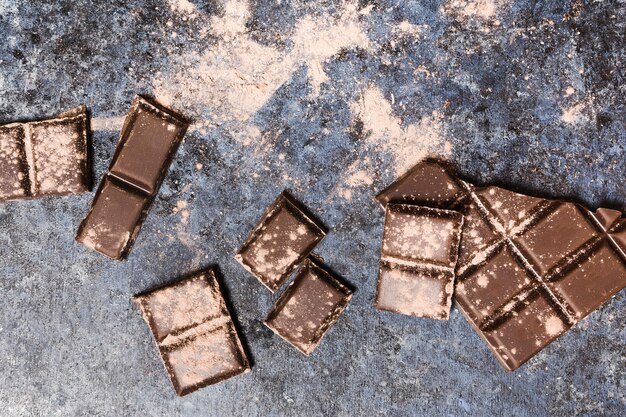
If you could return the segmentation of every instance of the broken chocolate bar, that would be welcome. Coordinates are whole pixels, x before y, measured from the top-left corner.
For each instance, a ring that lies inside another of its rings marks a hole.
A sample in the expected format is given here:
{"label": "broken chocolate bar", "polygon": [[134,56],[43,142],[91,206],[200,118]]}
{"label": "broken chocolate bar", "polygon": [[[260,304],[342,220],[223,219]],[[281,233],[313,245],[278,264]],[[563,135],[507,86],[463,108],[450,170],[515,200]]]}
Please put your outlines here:
{"label": "broken chocolate bar", "polygon": [[144,319],[150,328],[173,386],[177,394],[182,396],[201,388],[249,371],[251,367],[227,308],[214,271],[209,269],[162,288],[134,297],[134,301],[140,306]]}
{"label": "broken chocolate bar", "polygon": [[379,309],[414,316],[448,320],[451,306],[458,249],[464,216],[457,212],[411,205],[390,203],[386,205],[386,210],[379,273],[375,306]]}
{"label": "broken chocolate bar", "polygon": [[345,309],[352,296],[352,291],[342,284],[315,259],[309,256],[305,261],[293,280],[276,302],[265,320],[265,324],[278,335],[307,356],[311,354],[319,344],[322,338],[329,328],[334,324]]}
{"label": "broken chocolate bar", "polygon": [[91,174],[88,117],[86,107],[82,106],[50,119],[24,123],[16,123],[0,126],[0,200],[26,199],[50,195],[66,195],[90,191]]}
{"label": "broken chocolate bar", "polygon": [[465,216],[456,271],[457,281],[454,297],[462,312],[486,342],[507,371],[516,369],[571,327],[626,286],[626,221],[618,210],[599,209],[594,213],[578,204],[526,196],[497,187],[478,187],[457,178],[447,166],[429,160],[419,164],[376,197],[383,206],[390,202],[432,205],[460,211]]}
{"label": "broken chocolate bar", "polygon": [[264,285],[274,293],[287,279],[293,271],[325,236],[326,232],[324,226],[311,215],[307,209],[290,196],[287,192],[283,192],[265,212],[258,224],[234,257]]}
{"label": "broken chocolate bar", "polygon": [[134,101],[127,117],[110,167],[100,184],[89,212],[79,227],[76,239],[87,246],[114,259],[122,259],[127,256],[137,235],[189,124],[183,117],[138,95]]}

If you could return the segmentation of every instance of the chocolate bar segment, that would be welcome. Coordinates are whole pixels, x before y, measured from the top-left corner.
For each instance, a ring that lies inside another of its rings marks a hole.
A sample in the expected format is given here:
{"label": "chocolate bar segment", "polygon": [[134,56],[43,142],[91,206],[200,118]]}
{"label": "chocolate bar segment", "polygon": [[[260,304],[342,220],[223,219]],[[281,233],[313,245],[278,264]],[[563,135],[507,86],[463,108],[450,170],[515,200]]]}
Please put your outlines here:
{"label": "chocolate bar segment", "polygon": [[352,291],[342,284],[314,258],[308,257],[294,279],[276,302],[265,321],[266,325],[278,335],[307,356],[311,354],[319,344],[323,336],[336,321],[345,309],[352,296]]}
{"label": "chocolate bar segment", "polygon": [[454,283],[454,273],[463,222],[463,215],[457,212],[403,204],[388,203],[386,209],[379,273],[375,306],[379,309],[414,316],[448,320],[451,305]]}
{"label": "chocolate bar segment", "polygon": [[172,160],[188,126],[188,122],[179,115],[138,95],[134,101],[125,122],[109,171],[105,174],[89,212],[79,227],[76,239],[88,247],[114,259],[123,259],[127,257]]}
{"label": "chocolate bar segment", "polygon": [[34,198],[50,195],[62,195],[73,194],[89,191],[91,181],[88,118],[85,105],[49,119],[33,122],[11,124],[0,127],[0,200]]}
{"label": "chocolate bar segment", "polygon": [[134,297],[134,301],[140,306],[144,318],[151,330],[168,374],[177,394],[182,396],[208,385],[216,383],[250,370],[249,362],[227,308],[214,271],[210,269],[186,278],[168,286]]}
{"label": "chocolate bar segment", "polygon": [[[496,187],[477,187],[454,176],[449,169],[443,167],[457,186],[465,190],[454,198],[443,197],[432,204],[460,211],[466,215],[461,239],[455,299],[460,309],[507,370],[516,369],[568,329],[626,286],[626,221],[618,210],[600,209],[593,213],[578,204],[527,196]],[[434,173],[431,179],[426,174],[411,182],[401,178],[402,185],[391,185],[388,189],[404,188],[403,195],[417,195],[420,188],[429,189],[441,176]],[[446,196],[447,185],[441,185],[441,196]],[[432,170],[433,160],[421,164]],[[411,171],[427,172],[421,168],[415,168]]]}
{"label": "chocolate bar segment", "polygon": [[293,271],[325,236],[326,231],[323,225],[309,213],[307,209],[294,199],[287,192],[283,192],[265,212],[258,224],[234,257],[264,285],[273,292],[281,286]]}

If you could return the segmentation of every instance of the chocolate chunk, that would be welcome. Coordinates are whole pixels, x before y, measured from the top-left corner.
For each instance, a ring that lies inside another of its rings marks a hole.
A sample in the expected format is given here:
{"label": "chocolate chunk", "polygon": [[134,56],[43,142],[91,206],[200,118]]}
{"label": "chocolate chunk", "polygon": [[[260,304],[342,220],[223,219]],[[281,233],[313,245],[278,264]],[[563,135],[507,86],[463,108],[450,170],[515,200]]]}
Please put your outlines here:
{"label": "chocolate chunk", "polygon": [[338,319],[346,307],[352,296],[352,291],[342,284],[316,260],[310,257],[305,260],[296,276],[276,302],[264,323],[277,334],[307,356],[311,354],[319,344],[322,338],[327,331]]}
{"label": "chocolate chunk", "polygon": [[40,121],[23,123],[14,123],[0,127],[0,200],[35,198],[50,195],[59,195],[76,194],[90,190],[91,174],[89,144],[88,119],[86,107],[82,106],[49,119]]}
{"label": "chocolate chunk", "polygon": [[151,330],[168,374],[177,394],[182,396],[201,388],[249,371],[251,367],[227,308],[214,271],[210,269],[186,278],[168,286],[134,297],[134,301],[140,306],[144,318]]}
{"label": "chocolate chunk", "polygon": [[[465,215],[457,267],[457,281],[454,298],[465,316],[484,339],[506,370],[516,369],[568,329],[626,286],[626,221],[617,210],[599,209],[594,213],[577,204],[527,196],[496,187],[478,187],[455,177],[447,167],[433,168],[433,160],[414,167],[411,172],[423,172],[420,177],[403,177],[398,180],[401,184],[392,184],[387,190],[403,189],[402,194],[393,197],[400,201],[406,196],[419,195],[422,188],[434,195],[433,184],[439,184],[441,199],[428,202],[435,206],[458,210]],[[463,190],[452,198],[448,195],[449,184],[441,181],[442,170],[447,173],[446,181],[450,181]],[[387,197],[378,199],[384,205]],[[386,190],[382,195],[391,195]],[[406,201],[414,201],[413,196]]]}
{"label": "chocolate chunk", "polygon": [[79,227],[76,239],[87,246],[114,259],[123,259],[127,257],[150,207],[189,124],[184,118],[170,110],[139,96],[134,101],[125,122],[109,171],[105,175],[99,187],[89,212]]}
{"label": "chocolate chunk", "polygon": [[302,261],[326,235],[326,230],[322,224],[309,213],[309,211],[284,191],[264,213],[259,223],[252,231],[250,235],[234,257],[263,284],[273,293],[284,283],[294,270]]}
{"label": "chocolate chunk", "polygon": [[463,221],[463,216],[457,212],[411,205],[388,203],[386,209],[381,257],[375,306],[379,309],[409,315],[439,319],[448,319],[451,306],[458,249]]}

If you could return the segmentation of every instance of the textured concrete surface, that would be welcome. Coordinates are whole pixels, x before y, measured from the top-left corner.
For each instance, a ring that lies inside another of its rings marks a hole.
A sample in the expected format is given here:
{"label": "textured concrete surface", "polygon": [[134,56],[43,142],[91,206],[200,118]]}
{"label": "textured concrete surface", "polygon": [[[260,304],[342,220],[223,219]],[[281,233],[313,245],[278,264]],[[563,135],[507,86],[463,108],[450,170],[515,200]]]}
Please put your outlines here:
{"label": "textured concrete surface", "polygon": [[[372,308],[383,216],[372,196],[424,155],[442,155],[452,160],[464,174],[480,182],[495,182],[542,195],[569,197],[596,207],[602,204],[623,209],[626,202],[624,49],[626,13],[625,1],[446,0],[333,2],[157,0],[113,1],[66,0],[53,2],[0,0],[0,122],[44,117],[85,102],[93,116],[95,176],[99,179],[110,160],[124,115],[136,93],[152,95],[195,119],[127,262],[113,262],[73,242],[74,234],[92,199],[93,194],[0,204],[0,414],[8,416],[247,415],[320,415],[573,416],[617,416],[626,414],[626,293],[621,293],[513,374],[506,374],[456,309],[445,323],[378,312]],[[261,324],[275,298],[231,257],[265,208],[284,187],[309,206],[332,231],[316,251],[357,290],[348,310],[310,358],[305,358]],[[173,393],[147,328],[128,297],[210,264],[218,264],[254,364],[252,372],[180,399]]]}

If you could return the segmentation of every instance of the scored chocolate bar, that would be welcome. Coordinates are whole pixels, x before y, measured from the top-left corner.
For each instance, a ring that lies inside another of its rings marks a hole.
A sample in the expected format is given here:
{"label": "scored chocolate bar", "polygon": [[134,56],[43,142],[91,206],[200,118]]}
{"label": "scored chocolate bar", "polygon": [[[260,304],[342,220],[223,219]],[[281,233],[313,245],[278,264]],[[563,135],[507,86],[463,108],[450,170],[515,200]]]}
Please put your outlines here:
{"label": "scored chocolate bar", "polygon": [[205,386],[213,384],[243,373],[249,372],[250,364],[229,313],[213,269],[209,269],[186,278],[168,286],[134,297],[135,301],[141,309],[144,319],[150,328],[173,386],[177,394],[182,396]]}
{"label": "scored chocolate bar", "polygon": [[293,280],[276,302],[265,321],[265,325],[305,355],[309,355],[314,351],[329,328],[334,324],[345,309],[352,296],[352,292],[335,277],[314,257],[308,257],[304,262]]}
{"label": "scored chocolate bar", "polygon": [[478,187],[456,177],[447,165],[429,159],[417,165],[377,196],[381,206],[393,202],[437,206],[459,211],[465,216],[456,270],[457,282],[454,297],[460,309],[507,370],[516,369],[571,327],[626,286],[626,221],[618,210],[602,209],[592,212],[578,204],[523,195],[494,186]]}
{"label": "scored chocolate bar", "polygon": [[326,230],[322,224],[309,213],[307,209],[287,193],[284,190],[268,209],[264,213],[258,224],[252,231],[247,239],[235,255],[236,259],[264,285],[273,293],[286,281],[293,271],[326,235]]}
{"label": "scored chocolate bar", "polygon": [[463,216],[457,212],[404,204],[388,203],[386,207],[382,247],[375,306],[379,309],[403,314],[444,320],[448,319],[451,306],[458,249],[463,221]]}
{"label": "scored chocolate bar", "polygon": [[50,195],[61,195],[81,193],[90,190],[91,176],[88,116],[86,107],[82,106],[46,120],[23,123],[13,123],[0,126],[0,200],[28,199]]}
{"label": "scored chocolate bar", "polygon": [[89,212],[79,227],[76,239],[87,246],[114,259],[123,259],[128,255],[145,217],[187,129],[189,122],[176,113],[142,97],[136,96],[124,124],[119,142],[109,169],[101,182]]}

